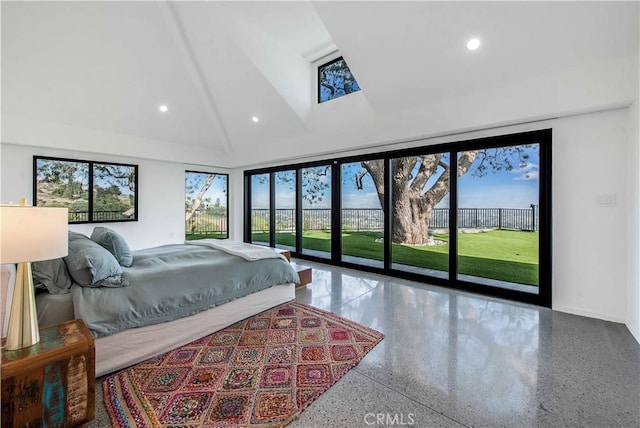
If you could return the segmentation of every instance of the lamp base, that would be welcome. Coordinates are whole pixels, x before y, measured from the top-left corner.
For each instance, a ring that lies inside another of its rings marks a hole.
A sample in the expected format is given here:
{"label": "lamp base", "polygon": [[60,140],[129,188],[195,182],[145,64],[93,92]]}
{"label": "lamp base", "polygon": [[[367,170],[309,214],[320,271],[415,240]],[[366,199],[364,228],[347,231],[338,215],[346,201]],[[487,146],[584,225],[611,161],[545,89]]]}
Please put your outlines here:
{"label": "lamp base", "polygon": [[5,350],[15,350],[25,348],[33,345],[39,342],[40,338],[35,300],[35,295],[32,278],[31,265],[29,262],[17,263],[16,280],[12,300]]}

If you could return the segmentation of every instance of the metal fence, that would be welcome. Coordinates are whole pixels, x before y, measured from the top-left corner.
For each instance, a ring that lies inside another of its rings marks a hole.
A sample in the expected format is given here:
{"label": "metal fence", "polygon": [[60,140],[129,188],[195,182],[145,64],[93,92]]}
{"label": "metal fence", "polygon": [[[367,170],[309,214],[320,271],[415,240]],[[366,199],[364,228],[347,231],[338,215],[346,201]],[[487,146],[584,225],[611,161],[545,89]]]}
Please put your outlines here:
{"label": "metal fence", "polygon": [[[539,223],[538,206],[534,205],[529,208],[458,208],[458,227],[466,229],[472,228],[479,229],[502,229],[535,231],[539,230]],[[382,231],[384,227],[384,215],[382,209],[342,209],[342,231]],[[227,218],[223,216],[213,216],[205,211],[197,211],[186,224],[186,234],[199,234],[227,232]],[[331,229],[331,209],[303,209],[302,214],[303,230],[323,230],[327,231]],[[279,232],[294,232],[296,227],[296,214],[294,209],[275,209],[275,230]],[[268,232],[270,228],[270,209],[252,209],[251,228],[252,232]],[[432,211],[430,222],[430,229],[447,229],[449,225],[449,208],[437,208]]]}
{"label": "metal fence", "polygon": [[[117,210],[113,211],[93,211],[93,222],[107,221],[127,220],[131,219],[131,216],[124,215],[121,210]],[[82,211],[73,211],[69,210],[68,214],[69,222],[85,222],[89,221],[89,211],[86,210]]]}
{"label": "metal fence", "polygon": [[205,211],[197,210],[185,224],[185,230],[186,234],[197,234],[220,233],[227,233],[227,216],[213,215]]}
{"label": "metal fence", "polygon": [[[539,230],[538,205],[533,205],[529,208],[458,208],[458,227],[466,229],[472,228],[479,229],[502,229],[535,231]],[[384,215],[382,209],[342,209],[342,231],[382,231],[384,227]],[[331,209],[302,209],[303,219],[303,230],[331,230]],[[276,209],[275,218],[276,224],[275,231],[295,231],[295,209]],[[268,232],[270,223],[269,209],[252,209],[252,232]],[[449,208],[437,208],[432,211],[429,224],[431,229],[449,228]]]}

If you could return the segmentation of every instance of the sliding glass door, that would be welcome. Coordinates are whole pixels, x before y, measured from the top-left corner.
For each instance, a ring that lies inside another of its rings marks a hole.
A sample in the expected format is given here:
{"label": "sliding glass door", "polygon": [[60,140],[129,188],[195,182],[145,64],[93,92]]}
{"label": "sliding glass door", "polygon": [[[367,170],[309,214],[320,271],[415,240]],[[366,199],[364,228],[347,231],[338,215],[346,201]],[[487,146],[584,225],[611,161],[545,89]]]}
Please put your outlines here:
{"label": "sliding glass door", "polygon": [[341,169],[341,261],[377,267],[384,267],[384,213],[383,207],[384,195],[384,182],[385,168],[383,159],[376,159],[359,162],[343,163]]}
{"label": "sliding glass door", "polygon": [[266,245],[270,245],[270,174],[266,174],[251,175],[251,206],[250,210],[251,234],[251,242],[257,244]]}
{"label": "sliding glass door", "polygon": [[245,172],[249,190],[246,235],[254,242],[290,249],[296,257],[316,259],[414,280],[549,306],[551,302],[551,273],[550,268],[551,238],[550,227],[551,129],[419,147],[388,152]]}
{"label": "sliding glass door", "polygon": [[391,188],[391,213],[392,269],[443,278],[449,278],[449,190],[450,153],[431,153],[392,159]]}
{"label": "sliding glass door", "polygon": [[279,171],[274,173],[275,186],[275,246],[292,251],[296,250],[296,170],[287,170],[285,171]]}
{"label": "sliding glass door", "polygon": [[458,155],[458,168],[468,171],[458,178],[457,189],[457,279],[477,284],[537,294],[539,282],[539,183],[540,149],[539,143],[462,151]]}
{"label": "sliding glass door", "polygon": [[332,226],[332,167],[327,165],[303,168],[300,170],[302,181],[301,197],[302,201],[302,242],[301,253],[322,258],[331,258]]}

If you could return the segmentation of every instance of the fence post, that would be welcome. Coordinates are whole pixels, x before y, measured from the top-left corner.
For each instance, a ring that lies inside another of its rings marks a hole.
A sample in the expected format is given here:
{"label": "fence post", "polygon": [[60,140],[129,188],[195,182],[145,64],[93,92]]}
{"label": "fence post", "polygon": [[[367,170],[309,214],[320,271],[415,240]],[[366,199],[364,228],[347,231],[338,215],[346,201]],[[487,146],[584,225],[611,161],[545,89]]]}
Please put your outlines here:
{"label": "fence post", "polygon": [[535,205],[533,204],[531,204],[531,231],[535,231]]}

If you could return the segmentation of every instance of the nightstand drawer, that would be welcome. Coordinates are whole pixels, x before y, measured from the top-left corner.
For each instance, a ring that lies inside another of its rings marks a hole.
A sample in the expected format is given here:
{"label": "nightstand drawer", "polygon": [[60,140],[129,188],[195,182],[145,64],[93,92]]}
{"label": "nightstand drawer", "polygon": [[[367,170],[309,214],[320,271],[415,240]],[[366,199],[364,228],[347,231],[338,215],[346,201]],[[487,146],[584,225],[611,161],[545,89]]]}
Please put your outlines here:
{"label": "nightstand drawer", "polygon": [[41,341],[34,346],[13,351],[2,350],[2,427],[42,426],[53,427],[72,427],[88,422],[94,418],[95,406],[95,354],[93,338],[81,319],[68,322],[45,328],[40,330]]}

